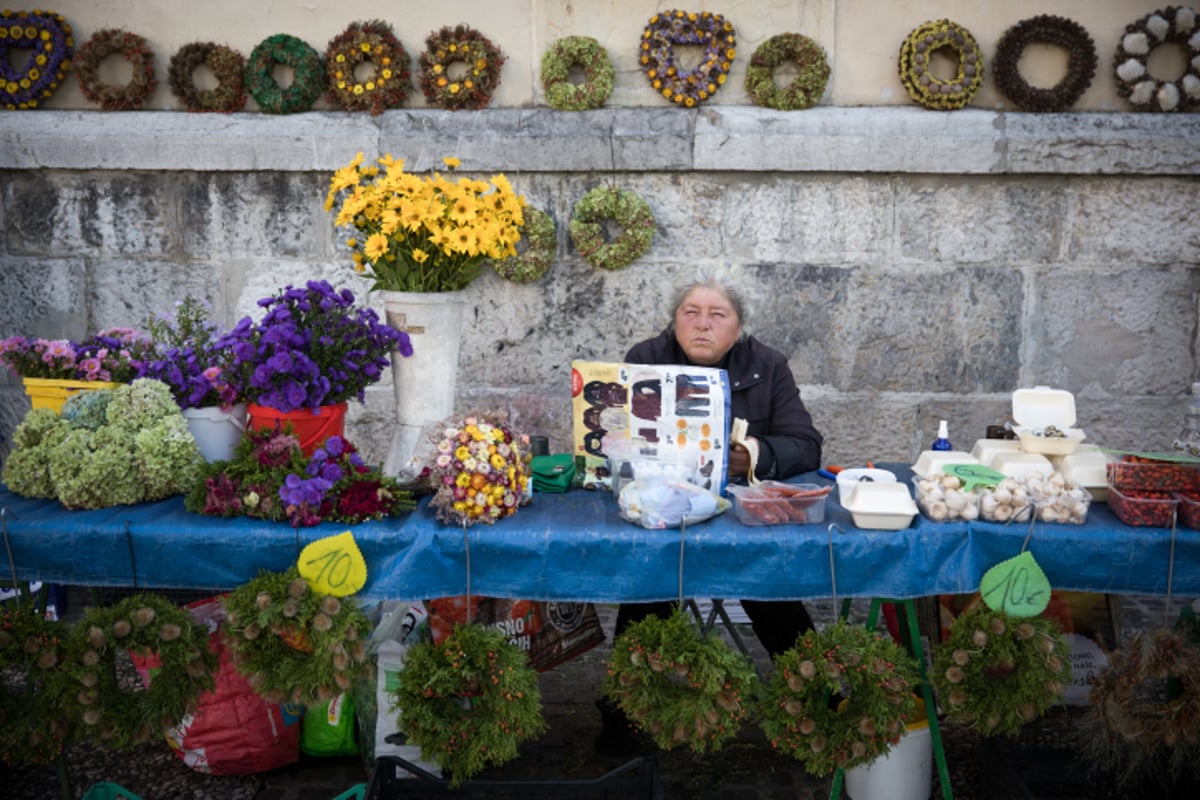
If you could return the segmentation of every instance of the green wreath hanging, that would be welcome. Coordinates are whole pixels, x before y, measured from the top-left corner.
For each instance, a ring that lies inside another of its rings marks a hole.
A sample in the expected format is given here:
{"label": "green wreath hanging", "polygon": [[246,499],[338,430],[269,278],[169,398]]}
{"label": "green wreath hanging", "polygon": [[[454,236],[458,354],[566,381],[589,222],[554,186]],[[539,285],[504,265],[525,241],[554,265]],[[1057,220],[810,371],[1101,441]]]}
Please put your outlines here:
{"label": "green wreath hanging", "polygon": [[[36,108],[39,102],[52,96],[64,79],[74,53],[74,41],[71,28],[62,15],[47,11],[35,10],[31,11],[4,9],[0,14],[0,105],[10,110],[26,110]],[[13,49],[33,51],[21,71],[13,69],[8,56]]]}
{"label": "green wreath hanging", "polygon": [[[44,764],[53,760],[61,753],[70,733],[70,726],[58,708],[50,688],[55,671],[61,668],[67,629],[62,623],[48,620],[37,610],[27,606],[0,609],[0,760],[11,765],[28,763]],[[8,678],[16,678],[15,684],[9,685]]]}
{"label": "green wreath hanging", "polygon": [[[60,699],[60,709],[76,727],[81,737],[113,749],[125,749],[145,742],[176,725],[189,711],[195,710],[199,695],[213,687],[217,657],[208,647],[209,630],[191,619],[190,614],[159,595],[140,594],[126,598],[113,607],[88,609],[82,620],[73,627],[66,644],[63,668],[56,673],[53,694]],[[116,663],[119,651],[145,657],[157,656],[162,665],[151,669],[150,685],[143,690],[125,691],[119,682]]]}
{"label": "green wreath hanging", "polygon": [[[95,33],[77,52],[75,66],[82,92],[89,101],[98,104],[104,111],[141,110],[158,84],[155,74],[155,55],[142,36],[119,29],[103,29]],[[130,81],[121,87],[102,82],[98,72],[99,64],[113,54],[119,54],[131,64],[132,74]]]}
{"label": "green wreath hanging", "polygon": [[[560,111],[578,111],[602,107],[613,91],[615,78],[615,69],[607,51],[595,38],[584,36],[570,36],[556,40],[543,55],[541,65],[541,80],[547,104]],[[582,83],[575,83],[570,78],[572,67],[578,67],[583,73],[584,79]]]}
{"label": "green wreath hanging", "polygon": [[[426,48],[419,57],[421,88],[428,105],[448,110],[477,110],[489,106],[494,91],[500,84],[502,67],[506,59],[499,47],[473,28],[461,24],[454,27],[446,26],[426,37]],[[450,66],[457,63],[466,64],[466,71],[461,77],[451,77]]]}
{"label": "green wreath hanging", "polygon": [[[798,759],[813,776],[826,776],[835,770],[864,764],[887,752],[903,733],[905,722],[915,713],[918,701],[913,694],[921,684],[917,661],[892,640],[862,627],[839,621],[823,631],[807,631],[792,648],[774,658],[774,673],[765,688],[761,708],[762,727],[773,747]],[[840,696],[844,700],[836,705],[831,700]]]}
{"label": "green wreath hanging", "polygon": [[[208,42],[196,42],[182,46],[171,58],[168,73],[168,81],[172,92],[188,111],[231,113],[243,108],[246,97],[244,85],[245,59],[241,54],[227,46]],[[194,71],[202,65],[207,65],[218,82],[217,89],[199,90],[194,79]]]}
{"label": "green wreath hanging", "polygon": [[759,684],[753,665],[746,656],[732,650],[717,635],[701,635],[684,613],[677,609],[666,620],[652,615],[632,624],[615,640],[603,684],[605,695],[620,707],[634,724],[647,732],[661,749],[669,749],[686,744],[695,754],[719,749],[735,735],[749,712]]}
{"label": "green wreath hanging", "polygon": [[[594,267],[616,271],[624,268],[647,252],[655,232],[655,220],[648,203],[635,193],[614,187],[599,187],[590,191],[576,203],[570,223],[570,233],[575,249]],[[623,228],[621,235],[607,243],[603,223],[610,218]]]}
{"label": "green wreath hanging", "polygon": [[[245,68],[245,87],[263,112],[273,114],[290,114],[310,110],[325,89],[325,62],[317,51],[301,39],[287,34],[276,34],[260,42],[253,50]],[[291,67],[294,74],[292,84],[284,90],[274,78],[274,67],[280,64]]]}
{"label": "green wreath hanging", "polygon": [[524,223],[521,229],[521,239],[525,244],[524,251],[500,261],[492,261],[493,268],[500,276],[515,283],[532,283],[545,274],[553,263],[557,252],[556,226],[552,217],[539,209],[528,207],[524,210]]}
{"label": "green wreath hanging", "polygon": [[[926,108],[937,110],[954,110],[968,105],[974,98],[983,82],[984,62],[980,49],[969,31],[950,20],[944,19],[921,24],[907,36],[900,48],[899,71],[901,81],[911,98]],[[939,50],[951,50],[956,56],[956,74],[952,79],[944,80],[933,75],[929,67],[932,55]]]}
{"label": "green wreath hanging", "polygon": [[[764,107],[785,111],[806,109],[816,104],[824,93],[830,73],[830,67],[824,49],[812,39],[798,33],[783,33],[767,39],[754,52],[747,70],[745,88],[754,103]],[[775,79],[776,70],[785,63],[795,64],[798,73],[787,86],[780,86]]]}
{"label": "green wreath hanging", "polygon": [[[639,62],[653,89],[672,103],[690,108],[711,98],[726,81],[736,54],[736,36],[733,25],[720,14],[671,10],[652,16],[643,32]],[[700,63],[692,70],[681,72],[676,61],[674,45],[702,45],[705,51]]]}
{"label": "green wreath hanging", "polygon": [[321,594],[313,590],[294,565],[283,573],[261,571],[257,577],[222,598],[228,621],[222,626],[222,638],[234,657],[235,665],[258,693],[271,702],[316,705],[352,687],[355,680],[368,675],[371,667],[368,648],[370,623],[353,598]]}
{"label": "green wreath hanging", "polygon": [[1057,621],[1044,617],[1019,618],[982,606],[960,614],[951,627],[949,638],[935,648],[931,679],[948,719],[973,724],[985,737],[1000,733],[1015,735],[1023,725],[1034,720],[1052,706],[1061,702],[1064,688],[1072,680],[1069,655]]}
{"label": "green wreath hanging", "polygon": [[[1070,108],[1084,93],[1093,79],[1097,64],[1097,55],[1093,40],[1083,27],[1070,19],[1051,15],[1040,15],[1019,22],[1004,33],[999,41],[993,64],[993,73],[998,90],[1010,101],[1023,111],[1038,112],[1054,112]],[[1020,73],[1019,62],[1023,53],[1028,46],[1035,43],[1052,45],[1064,49],[1068,56],[1067,74],[1053,88],[1045,89],[1032,87]]]}
{"label": "green wreath hanging", "polygon": [[[326,52],[326,75],[328,99],[333,106],[348,111],[368,111],[375,116],[390,108],[399,108],[408,96],[411,85],[408,54],[387,22],[372,20],[365,22],[354,22],[329,42]],[[356,75],[356,68],[362,63],[371,63],[373,75],[361,81]]]}
{"label": "green wreath hanging", "polygon": [[500,765],[517,757],[519,744],[546,731],[537,673],[529,664],[526,654],[508,642],[504,631],[475,624],[460,625],[439,645],[426,640],[410,648],[392,696],[398,706],[400,728],[410,743],[419,746],[423,758],[429,759],[450,772],[452,788],[490,765]]}
{"label": "green wreath hanging", "polygon": [[[1127,26],[1114,54],[1114,68],[1118,94],[1129,102],[1136,110],[1156,112],[1187,111],[1200,107],[1200,32],[1197,25],[1197,13],[1192,8],[1175,6],[1153,12]],[[1147,65],[1150,52],[1166,42],[1178,42],[1186,51],[1186,62],[1183,74],[1174,81],[1159,80],[1150,75]]]}

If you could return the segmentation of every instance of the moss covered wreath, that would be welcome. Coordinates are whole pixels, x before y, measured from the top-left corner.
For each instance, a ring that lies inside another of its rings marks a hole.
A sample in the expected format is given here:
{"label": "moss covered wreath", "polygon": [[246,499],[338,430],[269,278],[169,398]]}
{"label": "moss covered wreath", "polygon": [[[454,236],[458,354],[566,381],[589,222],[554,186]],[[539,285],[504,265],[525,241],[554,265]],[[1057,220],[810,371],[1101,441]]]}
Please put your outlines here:
{"label": "moss covered wreath", "polygon": [[[104,111],[141,110],[157,85],[155,70],[155,54],[142,36],[119,29],[103,29],[95,33],[78,51],[75,61],[75,67],[82,92],[89,101],[98,104]],[[130,81],[121,87],[102,82],[99,75],[99,66],[105,59],[114,54],[119,54],[130,63],[132,74]]]}
{"label": "moss covered wreath", "polygon": [[[954,110],[968,105],[974,98],[983,82],[984,62],[980,49],[970,32],[950,20],[944,19],[925,23],[912,30],[901,45],[898,67],[901,81],[911,98],[923,107],[936,110]],[[956,74],[951,80],[944,80],[933,75],[930,66],[931,55],[940,50],[950,50],[956,55]]]}
{"label": "moss covered wreath", "polygon": [[[0,14],[0,106],[10,110],[26,110],[36,108],[41,100],[48,99],[61,84],[71,66],[75,48],[71,28],[62,15],[47,11],[31,11],[4,9]],[[13,69],[8,56],[13,50],[32,50],[22,70]]]}
{"label": "moss covered wreath", "polygon": [[[500,85],[502,68],[506,60],[500,48],[474,28],[461,24],[453,27],[447,26],[428,35],[425,41],[426,48],[419,57],[420,75],[419,82],[426,101],[431,106],[448,110],[477,110],[489,106],[495,89]],[[451,77],[450,67],[458,62],[466,65],[466,72],[458,77]]]}
{"label": "moss covered wreath", "polygon": [[[690,108],[711,98],[726,81],[736,54],[736,37],[733,25],[720,14],[671,10],[652,16],[643,32],[640,48],[639,62],[652,87],[670,102]],[[705,51],[699,64],[690,71],[680,71],[674,52],[675,45],[700,45]]]}
{"label": "moss covered wreath", "polygon": [[493,268],[500,276],[515,283],[532,283],[545,274],[553,263],[557,250],[556,226],[551,216],[538,208],[527,207],[524,212],[524,223],[521,229],[521,239],[525,244],[524,251],[500,261],[492,261]]}
{"label": "moss covered wreath", "polygon": [[530,666],[526,654],[508,642],[504,631],[475,624],[459,625],[440,645],[426,640],[410,648],[393,695],[400,714],[399,725],[409,742],[420,747],[423,758],[429,759],[450,772],[452,787],[487,767],[503,764],[517,757],[519,744],[545,731],[537,672]]}
{"label": "moss covered wreath", "polygon": [[[70,733],[70,725],[56,706],[54,694],[50,691],[51,677],[61,667],[68,630],[61,622],[46,620],[43,613],[31,607],[18,605],[0,610],[0,760],[12,765],[25,763],[42,764],[50,762],[60,754]],[[11,688],[7,682],[9,676],[17,679]]]}
{"label": "moss covered wreath", "polygon": [[[286,34],[276,34],[262,41],[253,50],[245,68],[245,85],[248,92],[265,114],[290,114],[310,110],[325,89],[325,71],[324,60],[316,50],[299,38]],[[274,78],[274,67],[281,64],[293,69],[292,84],[284,90]]]}
{"label": "moss covered wreath", "polygon": [[[541,80],[547,104],[560,111],[578,111],[602,107],[612,93],[615,79],[615,70],[608,52],[595,38],[584,36],[570,36],[556,40],[544,54],[541,63]],[[583,72],[583,83],[576,83],[571,80],[571,70],[577,67]]]}
{"label": "moss covered wreath", "polygon": [[988,736],[1001,733],[1013,735],[1062,699],[1064,688],[1071,680],[1069,655],[1057,621],[1046,617],[1019,618],[983,606],[960,614],[951,626],[949,638],[934,649],[932,681],[949,720],[974,724],[981,734]]}
{"label": "moss covered wreath", "polygon": [[[243,109],[246,98],[244,83],[245,59],[240,53],[225,45],[220,45],[210,42],[196,42],[182,46],[171,58],[168,73],[168,81],[172,92],[188,111],[230,113]],[[200,90],[195,83],[195,69],[207,65],[219,83],[216,89]]]}
{"label": "moss covered wreath", "polygon": [[[613,271],[622,269],[647,252],[655,232],[654,216],[647,202],[635,193],[614,187],[599,187],[590,191],[576,203],[570,223],[570,233],[574,246],[585,259],[595,267]],[[609,243],[605,240],[604,221],[612,219],[623,228],[622,234]]]}
{"label": "moss covered wreath", "polygon": [[[1200,32],[1197,25],[1197,13],[1192,8],[1175,6],[1153,12],[1127,26],[1114,54],[1114,66],[1118,94],[1129,102],[1136,110],[1158,112],[1187,111],[1200,107]],[[1151,51],[1167,42],[1178,42],[1186,51],[1186,62],[1182,76],[1173,81],[1159,80],[1150,75],[1147,64]]]}
{"label": "moss covered wreath", "polygon": [[[824,49],[815,41],[798,33],[784,33],[772,37],[760,44],[753,54],[746,74],[745,89],[756,105],[782,111],[806,109],[816,104],[824,93],[831,70]],[[776,69],[787,63],[794,63],[798,73],[787,86],[780,86],[775,79]]]}
{"label": "moss covered wreath", "polygon": [[[407,98],[411,87],[411,77],[408,54],[387,23],[379,19],[363,22],[354,22],[329,42],[326,52],[325,69],[329,102],[337,108],[348,111],[369,111],[373,116],[391,108],[399,108]],[[373,68],[373,75],[361,81],[356,75],[357,66],[369,62]]]}
{"label": "moss covered wreath", "polygon": [[367,676],[371,665],[368,651],[369,621],[352,597],[341,598],[315,592],[294,566],[282,573],[263,571],[254,579],[234,590],[222,600],[228,619],[222,627],[222,638],[234,657],[234,663],[256,691],[270,702],[291,702],[316,705],[351,687],[355,680]]}
{"label": "moss covered wreath", "polygon": [[[999,41],[993,64],[993,73],[998,89],[1006,98],[1023,111],[1038,112],[1054,112],[1070,108],[1088,88],[1094,76],[1097,64],[1096,48],[1091,37],[1081,25],[1069,19],[1051,15],[1042,15],[1022,20],[1007,30]],[[1020,58],[1028,46],[1035,43],[1053,45],[1066,50],[1068,58],[1067,73],[1058,84],[1048,89],[1034,88],[1022,76],[1019,69]]]}
{"label": "moss covered wreath", "polygon": [[[919,688],[919,664],[895,642],[863,627],[838,621],[823,631],[807,631],[792,648],[774,658],[774,673],[765,688],[761,708],[762,727],[773,747],[798,759],[813,776],[826,776],[836,769],[865,764],[891,748],[903,734],[905,722],[916,710],[918,701],[913,694]],[[830,702],[840,696],[841,703]]]}

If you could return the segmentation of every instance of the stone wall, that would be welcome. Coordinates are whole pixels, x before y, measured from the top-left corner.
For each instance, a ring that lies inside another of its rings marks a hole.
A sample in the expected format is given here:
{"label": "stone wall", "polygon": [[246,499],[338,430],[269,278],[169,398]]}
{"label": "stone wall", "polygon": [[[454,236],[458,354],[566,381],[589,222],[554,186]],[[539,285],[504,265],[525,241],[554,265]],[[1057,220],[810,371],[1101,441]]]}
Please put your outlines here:
{"label": "stone wall", "polygon": [[[454,154],[470,174],[503,171],[532,204],[549,212],[558,224],[558,259],[546,277],[531,285],[509,284],[490,271],[472,286],[458,381],[458,408],[506,410],[524,431],[547,433],[556,451],[569,445],[569,364],[572,359],[618,360],[632,342],[657,332],[667,320],[670,286],[695,264],[738,264],[761,298],[750,327],[787,354],[817,425],[827,435],[827,462],[909,461],[932,440],[939,419],[948,419],[954,443],[964,448],[1009,414],[1012,390],[1043,384],[1075,393],[1079,424],[1092,442],[1111,447],[1163,449],[1177,432],[1191,382],[1200,378],[1196,350],[1200,313],[1200,120],[1195,115],[1021,114],[977,110],[937,113],[914,108],[820,108],[788,115],[750,107],[719,107],[688,112],[672,109],[607,109],[579,114],[513,108],[481,112],[393,111],[378,117],[316,112],[290,117],[51,111],[0,114],[0,334],[82,337],[99,327],[137,323],[188,293],[211,300],[225,324],[256,311],[254,302],[286,284],[322,277],[366,295],[322,205],[329,175],[355,155],[390,152],[418,171]],[[576,255],[566,229],[574,202],[600,184],[634,190],[650,201],[659,229],[648,254],[621,272],[599,272]],[[351,411],[349,435],[377,460],[390,438],[391,388],[385,381]],[[8,438],[28,407],[18,381],[0,378],[0,432]]]}

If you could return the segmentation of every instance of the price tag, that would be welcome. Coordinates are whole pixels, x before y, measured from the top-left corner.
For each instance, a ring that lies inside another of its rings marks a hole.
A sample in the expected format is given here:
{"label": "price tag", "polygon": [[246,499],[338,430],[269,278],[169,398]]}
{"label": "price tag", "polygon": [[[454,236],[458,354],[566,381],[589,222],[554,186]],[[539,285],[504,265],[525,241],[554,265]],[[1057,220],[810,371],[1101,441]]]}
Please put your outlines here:
{"label": "price tag", "polygon": [[981,596],[987,606],[995,611],[1001,611],[1017,617],[1031,617],[1039,615],[1049,605],[1051,589],[1048,579],[1030,552],[1025,551],[994,566],[985,573],[980,584]]}
{"label": "price tag", "polygon": [[367,574],[365,561],[350,531],[311,542],[302,550],[297,564],[300,575],[306,579],[313,590],[320,593],[342,597],[356,593],[365,585]]}
{"label": "price tag", "polygon": [[978,485],[995,486],[1006,477],[1004,474],[981,465],[965,464],[947,464],[942,466],[945,473],[959,478],[963,483],[963,490],[969,492]]}

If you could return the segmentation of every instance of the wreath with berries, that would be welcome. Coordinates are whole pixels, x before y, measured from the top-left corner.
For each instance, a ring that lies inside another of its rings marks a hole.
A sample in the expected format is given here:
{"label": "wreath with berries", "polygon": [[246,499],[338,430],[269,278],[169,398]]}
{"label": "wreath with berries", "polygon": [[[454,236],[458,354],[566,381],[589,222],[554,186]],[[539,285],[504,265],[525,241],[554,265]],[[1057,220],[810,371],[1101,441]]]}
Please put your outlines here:
{"label": "wreath with berries", "polygon": [[[1091,37],[1082,26],[1072,20],[1052,15],[1040,15],[1017,23],[1002,34],[993,63],[993,73],[997,87],[1005,97],[1023,111],[1038,112],[1053,112],[1067,109],[1079,99],[1089,86],[1094,76],[1097,64],[1096,48]],[[1033,87],[1021,76],[1019,62],[1025,49],[1033,43],[1048,44],[1064,49],[1068,56],[1067,74],[1054,87],[1047,89]]]}
{"label": "wreath with berries", "polygon": [[[325,70],[327,83],[327,95],[331,104],[346,111],[368,111],[375,116],[390,108],[399,108],[408,96],[411,85],[408,54],[388,23],[378,20],[363,22],[354,22],[329,42],[326,52]],[[356,75],[356,68],[362,63],[370,63],[373,68],[372,76],[361,81]]]}
{"label": "wreath with berries", "polygon": [[[170,729],[196,707],[200,695],[214,686],[217,657],[208,647],[209,631],[205,625],[194,622],[187,611],[156,594],[137,594],[107,608],[90,608],[72,629],[65,646],[62,668],[55,674],[53,694],[60,699],[59,705],[81,737],[113,749],[125,749],[148,741]],[[116,666],[117,653],[127,650],[131,657],[157,659],[160,665],[151,669],[151,681],[142,690],[123,689]]]}
{"label": "wreath with berries", "polygon": [[[195,42],[183,46],[171,58],[168,73],[168,80],[172,92],[188,111],[231,113],[243,108],[246,98],[244,84],[245,60],[242,55],[228,46],[207,42]],[[194,81],[194,71],[202,65],[207,65],[219,83],[216,89],[200,90]]]}
{"label": "wreath with berries", "polygon": [[[747,70],[745,86],[748,94],[757,105],[782,111],[806,109],[816,104],[824,93],[831,70],[824,49],[812,39],[797,33],[783,33],[767,39],[754,52]],[[793,63],[797,69],[797,74],[787,86],[780,86],[775,79],[776,70],[785,63]]]}
{"label": "wreath with berries", "polygon": [[[245,87],[263,112],[274,114],[290,114],[310,110],[325,89],[325,67],[323,58],[316,50],[299,38],[286,34],[276,34],[262,41],[253,50],[245,68]],[[287,89],[282,88],[274,77],[274,67],[280,64],[293,68],[293,81]]]}
{"label": "wreath with berries", "polygon": [[[950,20],[944,19],[922,24],[910,32],[900,47],[899,72],[901,81],[911,98],[925,108],[937,110],[952,110],[964,107],[973,100],[983,82],[984,62],[979,46],[969,31]],[[937,77],[930,71],[930,57],[939,50],[951,50],[956,56],[956,75],[947,81]]]}
{"label": "wreath with berries", "polygon": [[[720,14],[671,10],[652,16],[643,32],[640,50],[639,62],[652,87],[666,99],[675,104],[690,108],[712,97],[726,81],[736,54],[736,37],[733,25]],[[704,54],[699,64],[692,70],[681,72],[675,58],[674,45],[699,45],[704,47]]]}
{"label": "wreath with berries", "polygon": [[[444,27],[426,37],[426,48],[419,57],[420,85],[426,100],[430,105],[448,110],[479,110],[489,105],[494,91],[500,84],[502,67],[506,59],[499,47],[473,28],[461,24],[454,27]],[[466,64],[466,73],[457,78],[450,77],[450,66],[456,63]]]}
{"label": "wreath with berries", "polygon": [[[647,202],[635,193],[614,187],[599,187],[590,191],[576,203],[570,223],[570,233],[574,246],[585,259],[595,267],[613,271],[622,269],[647,252],[655,232],[655,219]],[[603,222],[610,218],[623,228],[622,234],[610,242],[606,242]]]}
{"label": "wreath with berries", "polygon": [[492,262],[493,267],[500,276],[515,283],[532,283],[545,274],[553,263],[557,252],[557,239],[555,222],[550,215],[539,209],[527,207],[524,213],[524,223],[521,229],[521,240],[524,244],[524,251],[500,261]]}
{"label": "wreath with berries", "polygon": [[[118,29],[103,29],[95,33],[77,52],[74,64],[79,79],[82,92],[89,101],[100,105],[103,110],[115,111],[124,110],[140,110],[157,85],[154,66],[155,56],[144,38],[136,34]],[[132,66],[132,77],[126,85],[118,86],[103,82],[98,74],[99,64],[113,54],[120,54]]]}
{"label": "wreath with berries", "polygon": [[[37,609],[28,606],[0,609],[0,760],[11,765],[27,763],[44,764],[54,760],[61,752],[71,729],[57,709],[53,693],[49,691],[53,674],[61,666],[67,630],[62,623],[49,620]],[[10,687],[7,680],[14,677],[17,681]]]}
{"label": "wreath with berries", "polygon": [[[867,763],[890,749],[904,732],[905,722],[916,712],[918,702],[914,694],[920,684],[919,667],[915,659],[891,639],[861,626],[838,621],[823,631],[808,630],[792,648],[774,658],[774,671],[764,690],[760,713],[762,727],[773,747],[798,759],[813,776],[825,776],[838,769]],[[845,699],[838,703],[830,702],[839,696]]]}
{"label": "wreath with berries", "polygon": [[666,619],[651,615],[628,626],[614,642],[602,688],[606,696],[619,706],[633,723],[648,733],[660,748],[669,749],[686,744],[695,754],[719,749],[736,734],[749,713],[760,682],[750,659],[730,648],[718,635],[702,635],[683,612],[677,609]]}
{"label": "wreath with berries", "polygon": [[[1114,67],[1118,94],[1129,102],[1136,110],[1157,112],[1186,111],[1200,106],[1200,34],[1197,30],[1197,12],[1190,8],[1176,6],[1153,12],[1127,26],[1114,54]],[[1187,61],[1183,74],[1174,81],[1159,80],[1150,75],[1147,64],[1151,51],[1166,42],[1178,42],[1187,52]]]}
{"label": "wreath with berries", "polygon": [[[10,110],[26,110],[36,108],[41,100],[48,99],[64,80],[74,54],[74,41],[71,28],[62,15],[47,11],[36,10],[32,12],[4,9],[0,14],[0,105]],[[16,49],[34,51],[22,70],[15,69],[10,62],[9,52]]]}
{"label": "wreath with berries", "polygon": [[959,614],[951,627],[949,638],[935,648],[931,679],[949,720],[973,724],[982,735],[989,736],[1001,733],[1013,735],[1062,699],[1064,688],[1072,680],[1069,654],[1057,621],[1047,617],[1019,618],[982,606]]}
{"label": "wreath with berries", "polygon": [[[607,51],[595,38],[584,36],[570,36],[556,40],[543,56],[541,64],[541,79],[547,103],[553,108],[564,111],[576,111],[599,108],[607,101],[613,90],[615,78],[615,69]],[[571,69],[577,67],[582,71],[584,78],[583,83],[575,83],[570,79]]]}

